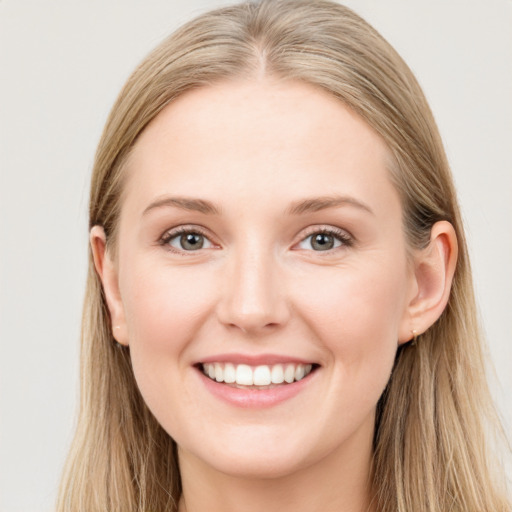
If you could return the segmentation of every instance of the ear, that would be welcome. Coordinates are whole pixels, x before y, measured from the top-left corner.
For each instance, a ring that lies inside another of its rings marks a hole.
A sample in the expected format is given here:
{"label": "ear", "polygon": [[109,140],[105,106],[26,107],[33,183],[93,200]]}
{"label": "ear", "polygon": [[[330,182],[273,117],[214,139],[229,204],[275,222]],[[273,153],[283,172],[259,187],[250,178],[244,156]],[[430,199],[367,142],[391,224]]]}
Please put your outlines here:
{"label": "ear", "polygon": [[106,237],[103,227],[99,226],[93,226],[90,232],[90,242],[95,268],[98,275],[101,280],[112,324],[111,326],[114,338],[122,345],[128,345],[127,328],[125,318],[124,310],[119,289],[118,276],[117,268],[112,258],[112,254],[108,251],[106,244]]}
{"label": "ear", "polygon": [[453,226],[448,221],[441,221],[434,224],[431,230],[430,242],[426,248],[415,251],[414,256],[413,284],[406,311],[400,328],[399,339],[399,345],[408,341],[415,336],[424,332],[439,319],[448,302],[457,260],[458,249],[457,238]]}

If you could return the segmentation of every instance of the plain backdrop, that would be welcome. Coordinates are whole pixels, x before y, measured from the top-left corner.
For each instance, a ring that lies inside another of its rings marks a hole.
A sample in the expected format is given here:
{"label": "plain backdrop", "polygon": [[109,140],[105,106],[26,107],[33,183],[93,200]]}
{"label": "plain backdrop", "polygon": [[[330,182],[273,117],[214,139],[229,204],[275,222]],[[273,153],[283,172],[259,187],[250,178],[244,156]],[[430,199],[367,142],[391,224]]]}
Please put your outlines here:
{"label": "plain backdrop", "polygon": [[[87,238],[86,217],[88,185],[95,147],[110,107],[128,75],[145,54],[177,26],[207,9],[226,4],[215,0],[88,0],[0,0],[0,342],[0,512],[51,511],[65,454],[71,440],[78,397],[78,337],[86,266]],[[436,116],[454,174],[467,229],[481,314],[497,376],[492,377],[493,391],[509,430],[512,423],[512,6],[511,0],[353,0],[345,2],[369,21],[397,48],[416,74]]]}

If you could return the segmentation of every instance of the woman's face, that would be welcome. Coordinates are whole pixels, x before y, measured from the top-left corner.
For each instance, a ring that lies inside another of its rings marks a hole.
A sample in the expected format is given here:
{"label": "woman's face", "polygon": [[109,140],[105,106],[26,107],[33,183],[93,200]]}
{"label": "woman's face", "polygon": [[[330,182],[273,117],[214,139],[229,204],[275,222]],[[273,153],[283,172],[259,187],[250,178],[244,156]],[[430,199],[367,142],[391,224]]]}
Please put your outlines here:
{"label": "woman's face", "polygon": [[376,404],[388,380],[398,344],[410,338],[409,302],[416,291],[413,273],[408,264],[399,197],[389,178],[387,150],[382,140],[364,121],[327,93],[298,82],[265,81],[227,82],[189,92],[166,108],[141,135],[130,158],[120,222],[114,284],[109,293],[117,340],[129,345],[135,375],[143,397],[158,421],[179,445],[181,462],[192,460],[228,474],[263,476],[284,475],[339,455],[369,458]]}

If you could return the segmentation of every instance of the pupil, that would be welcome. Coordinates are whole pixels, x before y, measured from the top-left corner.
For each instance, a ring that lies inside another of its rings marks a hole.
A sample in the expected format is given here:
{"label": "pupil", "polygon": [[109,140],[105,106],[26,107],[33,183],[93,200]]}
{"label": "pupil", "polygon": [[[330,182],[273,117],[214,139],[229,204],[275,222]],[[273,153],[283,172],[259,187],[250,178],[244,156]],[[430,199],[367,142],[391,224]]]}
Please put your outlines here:
{"label": "pupil", "polygon": [[313,239],[313,248],[320,250],[327,250],[331,249],[334,245],[334,240],[332,236],[324,233],[318,233]]}
{"label": "pupil", "polygon": [[200,249],[203,245],[203,240],[202,235],[190,233],[185,235],[182,235],[181,240],[181,244],[184,249]]}

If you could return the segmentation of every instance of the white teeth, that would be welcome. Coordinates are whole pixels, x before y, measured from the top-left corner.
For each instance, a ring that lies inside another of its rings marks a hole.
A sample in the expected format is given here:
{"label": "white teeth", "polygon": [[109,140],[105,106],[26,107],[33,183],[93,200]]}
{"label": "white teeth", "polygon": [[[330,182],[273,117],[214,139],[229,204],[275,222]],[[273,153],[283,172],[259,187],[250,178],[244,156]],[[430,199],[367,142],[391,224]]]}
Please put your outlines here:
{"label": "white teeth", "polygon": [[280,384],[284,382],[284,372],[283,367],[281,364],[277,364],[272,367],[271,376],[271,382],[274,384]]}
{"label": "white teeth", "polygon": [[236,371],[235,366],[231,363],[226,363],[224,369],[224,382],[227,383],[232,383],[236,382]]}
{"label": "white teeth", "polygon": [[227,363],[215,362],[202,364],[203,373],[219,383],[224,382],[228,384],[236,384],[242,386],[268,386],[272,384],[292,383],[295,381],[299,381],[309,374],[312,370],[312,364],[295,364],[289,363],[285,365],[280,364],[272,365],[261,365],[254,367],[244,364],[235,365],[231,363]]}
{"label": "white teeth", "polygon": [[288,364],[285,369],[284,372],[284,379],[287,383],[291,383],[294,381],[295,375],[295,365],[292,364]]}
{"label": "white teeth", "polygon": [[242,385],[254,385],[253,376],[253,372],[250,366],[243,364],[241,364],[236,367],[236,383]]}
{"label": "white teeth", "polygon": [[215,368],[214,373],[215,371],[215,380],[218,382],[224,382],[223,369],[220,363],[215,363],[214,368]]}
{"label": "white teeth", "polygon": [[259,366],[255,368],[253,376],[254,385],[262,386],[271,384],[271,372],[269,366]]}

